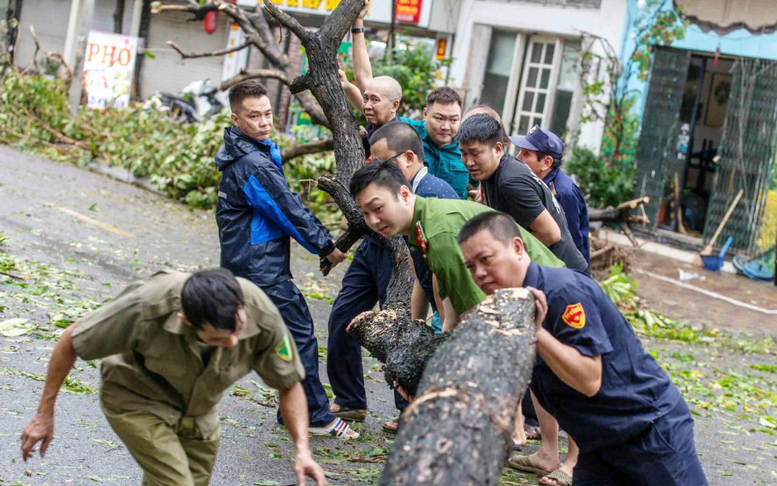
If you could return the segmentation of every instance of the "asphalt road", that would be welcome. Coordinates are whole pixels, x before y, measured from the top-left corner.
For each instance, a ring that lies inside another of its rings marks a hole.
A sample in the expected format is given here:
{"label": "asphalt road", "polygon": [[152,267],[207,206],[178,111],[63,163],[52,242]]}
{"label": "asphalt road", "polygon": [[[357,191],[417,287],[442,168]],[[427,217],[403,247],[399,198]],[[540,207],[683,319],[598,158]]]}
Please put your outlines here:
{"label": "asphalt road", "polygon": [[[0,234],[6,238],[1,250],[21,261],[12,273],[28,277],[27,288],[17,287],[13,279],[0,280],[0,322],[17,317],[30,319],[29,323],[45,326],[59,313],[80,311],[119,292],[123,286],[165,267],[188,271],[217,266],[219,250],[214,214],[202,211],[191,212],[185,206],[85,170],[31,157],[0,145]],[[61,393],[57,402],[56,438],[44,460],[37,457],[25,464],[20,460],[19,435],[26,422],[33,416],[43,384],[39,379],[45,372],[53,341],[34,337],[34,333],[16,338],[0,338],[0,485],[20,480],[22,484],[89,484],[99,480],[119,485],[140,484],[140,470],[110,428],[100,410],[97,393]],[[254,396],[226,396],[221,406],[223,436],[212,485],[293,484],[291,443],[275,420],[275,410],[257,403],[267,403],[257,374],[247,376],[240,385]],[[336,268],[327,279],[319,275],[317,258],[295,244],[293,270],[298,287],[320,298],[307,298],[324,353],[326,324],[331,306],[321,299],[334,298],[345,268]],[[385,384],[367,379],[372,417],[367,424],[368,435],[385,436],[380,430],[383,419],[393,418],[393,396]],[[99,383],[98,369],[79,360],[75,377],[96,389]],[[314,438],[311,447],[342,448],[345,455],[362,446],[347,446],[334,439]],[[382,377],[375,362],[366,359],[365,368],[379,381]],[[325,360],[321,359],[322,380],[327,382]]]}
{"label": "asphalt road", "polygon": [[[161,268],[190,270],[218,265],[218,241],[213,213],[189,210],[182,205],[85,170],[31,157],[0,145],[0,234],[7,239],[0,244],[0,269],[26,278],[22,281],[0,275],[0,323],[16,317],[29,320],[23,325],[34,329],[17,337],[0,337],[0,484],[33,485],[87,485],[98,481],[116,485],[140,485],[141,471],[107,424],[100,410],[97,392],[84,393],[85,388],[99,388],[98,364],[79,361],[69,391],[61,392],[57,403],[56,436],[45,459],[36,458],[25,464],[20,460],[19,433],[34,413],[43,385],[42,380],[56,336],[55,322],[66,323],[116,293],[130,281],[146,277]],[[291,442],[275,420],[275,410],[267,405],[273,399],[254,374],[245,378],[221,403],[223,437],[211,484],[219,486],[293,484]],[[711,485],[777,484],[777,440],[754,426],[733,414],[703,413],[696,417],[697,445]],[[312,449],[334,484],[361,484],[378,478],[382,465],[373,463],[391,447],[391,438],[380,430],[383,421],[394,417],[392,394],[383,382],[377,361],[364,359],[371,415],[362,427],[363,438],[351,445],[328,438],[312,438]],[[337,292],[345,265],[336,268],[328,278],[320,277],[317,258],[293,244],[293,270],[297,284],[307,294],[323,353],[330,302]],[[746,366],[750,363],[774,363],[773,355],[757,359],[659,341],[645,344],[669,360],[695,352],[698,360],[713,360],[712,367]],[[536,484],[536,476],[510,473],[503,484]],[[697,365],[686,358],[676,362],[678,368]],[[322,380],[327,382],[323,356],[321,363]]]}

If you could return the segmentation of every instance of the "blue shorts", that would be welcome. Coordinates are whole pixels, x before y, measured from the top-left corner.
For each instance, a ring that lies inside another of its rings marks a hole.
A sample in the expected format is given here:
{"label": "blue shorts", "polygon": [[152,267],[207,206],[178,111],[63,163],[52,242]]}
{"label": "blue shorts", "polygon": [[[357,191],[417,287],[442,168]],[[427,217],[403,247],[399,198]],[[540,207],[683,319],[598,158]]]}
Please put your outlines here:
{"label": "blue shorts", "polygon": [[694,443],[693,422],[687,406],[684,400],[680,400],[673,410],[663,417],[656,420],[646,431],[625,443],[601,448],[590,452],[581,452],[573,474],[573,486],[709,486],[698,458]]}

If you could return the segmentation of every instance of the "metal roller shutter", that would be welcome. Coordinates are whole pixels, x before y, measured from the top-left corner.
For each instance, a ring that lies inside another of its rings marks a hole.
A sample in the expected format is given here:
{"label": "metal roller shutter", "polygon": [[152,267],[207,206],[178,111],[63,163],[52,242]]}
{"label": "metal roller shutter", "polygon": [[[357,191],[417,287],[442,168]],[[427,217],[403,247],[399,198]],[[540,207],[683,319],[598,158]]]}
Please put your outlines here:
{"label": "metal roller shutter", "polygon": [[145,58],[142,64],[140,91],[141,98],[145,99],[156,91],[176,93],[193,81],[207,78],[216,85],[220,81],[224,56],[183,60],[165,42],[172,41],[186,51],[210,51],[222,49],[226,46],[228,31],[226,16],[221,15],[216,32],[210,35],[204,32],[201,22],[187,22],[191,14],[172,12],[152,15],[149,27],[147,47],[155,55],[155,59]]}
{"label": "metal roller shutter", "polygon": [[[41,45],[40,56],[51,50],[63,54],[71,5],[71,0],[24,0],[21,15],[21,34],[15,59],[18,66],[23,67],[30,62],[35,49],[35,45],[29,30],[29,25],[34,25],[36,33]],[[92,30],[113,33],[114,23],[113,17],[116,7],[116,0],[96,0],[92,22]],[[133,0],[126,0],[123,19],[123,33],[128,34],[131,27]]]}

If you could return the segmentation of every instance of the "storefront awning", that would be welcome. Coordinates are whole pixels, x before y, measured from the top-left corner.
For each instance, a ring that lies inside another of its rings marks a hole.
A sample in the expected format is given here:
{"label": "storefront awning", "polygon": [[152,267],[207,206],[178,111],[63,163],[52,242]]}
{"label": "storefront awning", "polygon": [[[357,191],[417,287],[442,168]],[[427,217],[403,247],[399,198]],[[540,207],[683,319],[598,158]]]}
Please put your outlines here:
{"label": "storefront awning", "polygon": [[690,22],[698,26],[705,32],[713,31],[720,35],[724,35],[736,30],[744,28],[753,34],[769,34],[777,31],[777,8],[775,0],[684,0],[673,0],[676,6],[681,6]]}

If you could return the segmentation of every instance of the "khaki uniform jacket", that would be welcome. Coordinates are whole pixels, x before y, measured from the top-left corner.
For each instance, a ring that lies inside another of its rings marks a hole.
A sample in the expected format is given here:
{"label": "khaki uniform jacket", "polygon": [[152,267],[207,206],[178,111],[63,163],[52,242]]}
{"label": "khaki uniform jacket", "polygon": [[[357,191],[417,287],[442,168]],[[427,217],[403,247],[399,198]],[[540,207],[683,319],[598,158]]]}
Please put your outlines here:
{"label": "khaki uniform jacket", "polygon": [[247,323],[234,348],[218,347],[204,367],[195,331],[177,316],[182,310],[180,298],[183,285],[190,275],[178,272],[160,272],[145,283],[133,283],[114,299],[75,324],[72,340],[74,348],[79,357],[86,360],[105,358],[102,362],[101,403],[113,412],[144,411],[154,414],[173,427],[183,417],[193,417],[204,438],[210,437],[218,428],[217,405],[224,391],[252,370],[256,371],[268,386],[278,389],[286,389],[304,379],[304,372],[294,343],[276,308],[258,287],[246,280],[238,278],[244,295]]}

